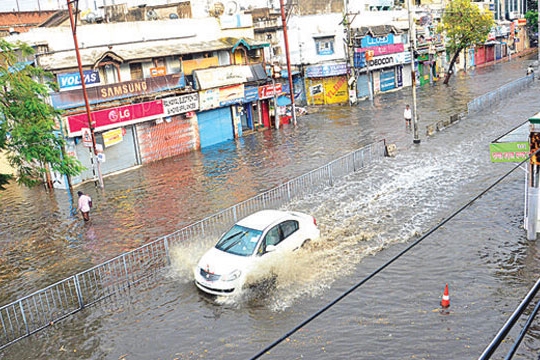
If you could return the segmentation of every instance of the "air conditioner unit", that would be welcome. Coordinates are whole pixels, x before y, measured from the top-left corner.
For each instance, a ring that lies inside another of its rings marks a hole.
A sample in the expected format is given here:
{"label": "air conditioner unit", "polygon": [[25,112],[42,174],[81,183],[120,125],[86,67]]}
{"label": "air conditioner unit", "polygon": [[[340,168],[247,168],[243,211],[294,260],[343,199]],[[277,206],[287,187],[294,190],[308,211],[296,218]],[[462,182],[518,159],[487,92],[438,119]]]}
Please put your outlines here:
{"label": "air conditioner unit", "polygon": [[514,20],[519,18],[519,12],[517,11],[510,11],[509,14],[509,20]]}

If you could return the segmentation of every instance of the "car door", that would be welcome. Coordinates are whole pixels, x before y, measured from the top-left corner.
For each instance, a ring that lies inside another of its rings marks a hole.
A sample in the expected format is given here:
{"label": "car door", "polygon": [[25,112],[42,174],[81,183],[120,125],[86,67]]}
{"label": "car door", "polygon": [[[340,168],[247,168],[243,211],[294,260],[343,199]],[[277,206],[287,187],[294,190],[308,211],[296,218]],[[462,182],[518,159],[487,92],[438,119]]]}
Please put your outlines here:
{"label": "car door", "polygon": [[279,224],[281,234],[282,238],[281,243],[282,248],[287,251],[292,251],[296,249],[301,246],[304,240],[303,236],[299,230],[299,222],[296,220],[286,220]]}

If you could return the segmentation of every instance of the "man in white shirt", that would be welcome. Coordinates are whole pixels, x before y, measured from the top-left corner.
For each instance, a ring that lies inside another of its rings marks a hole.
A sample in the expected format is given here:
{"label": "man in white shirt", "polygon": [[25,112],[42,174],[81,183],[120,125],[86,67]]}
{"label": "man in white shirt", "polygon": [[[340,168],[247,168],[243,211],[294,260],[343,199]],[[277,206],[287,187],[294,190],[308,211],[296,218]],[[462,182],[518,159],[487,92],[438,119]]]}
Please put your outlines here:
{"label": "man in white shirt", "polygon": [[412,115],[412,110],[411,110],[409,105],[407,104],[404,111],[404,118],[408,127],[410,127],[411,123]]}

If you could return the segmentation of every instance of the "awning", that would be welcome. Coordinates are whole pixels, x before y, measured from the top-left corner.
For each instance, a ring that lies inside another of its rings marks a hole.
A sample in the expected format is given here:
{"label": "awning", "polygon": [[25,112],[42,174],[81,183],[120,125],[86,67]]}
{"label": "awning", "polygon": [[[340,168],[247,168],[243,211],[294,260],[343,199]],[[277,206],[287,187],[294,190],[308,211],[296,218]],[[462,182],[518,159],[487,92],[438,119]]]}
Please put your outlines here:
{"label": "awning", "polygon": [[34,63],[33,59],[29,61],[23,61],[15,63],[14,65],[9,67],[9,72],[12,73],[18,72],[24,69],[26,66],[35,64]]}

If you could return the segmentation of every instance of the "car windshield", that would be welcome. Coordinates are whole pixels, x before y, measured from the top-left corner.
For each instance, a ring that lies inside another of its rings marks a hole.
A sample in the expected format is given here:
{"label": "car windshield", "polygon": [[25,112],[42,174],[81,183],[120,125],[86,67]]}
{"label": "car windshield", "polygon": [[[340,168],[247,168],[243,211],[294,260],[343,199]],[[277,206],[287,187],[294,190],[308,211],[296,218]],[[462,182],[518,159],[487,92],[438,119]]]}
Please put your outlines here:
{"label": "car windshield", "polygon": [[237,225],[234,225],[228,232],[224,234],[218,242],[215,247],[220,250],[229,253],[242,256],[249,256],[253,254],[259,239],[262,233],[262,231],[252,229]]}

